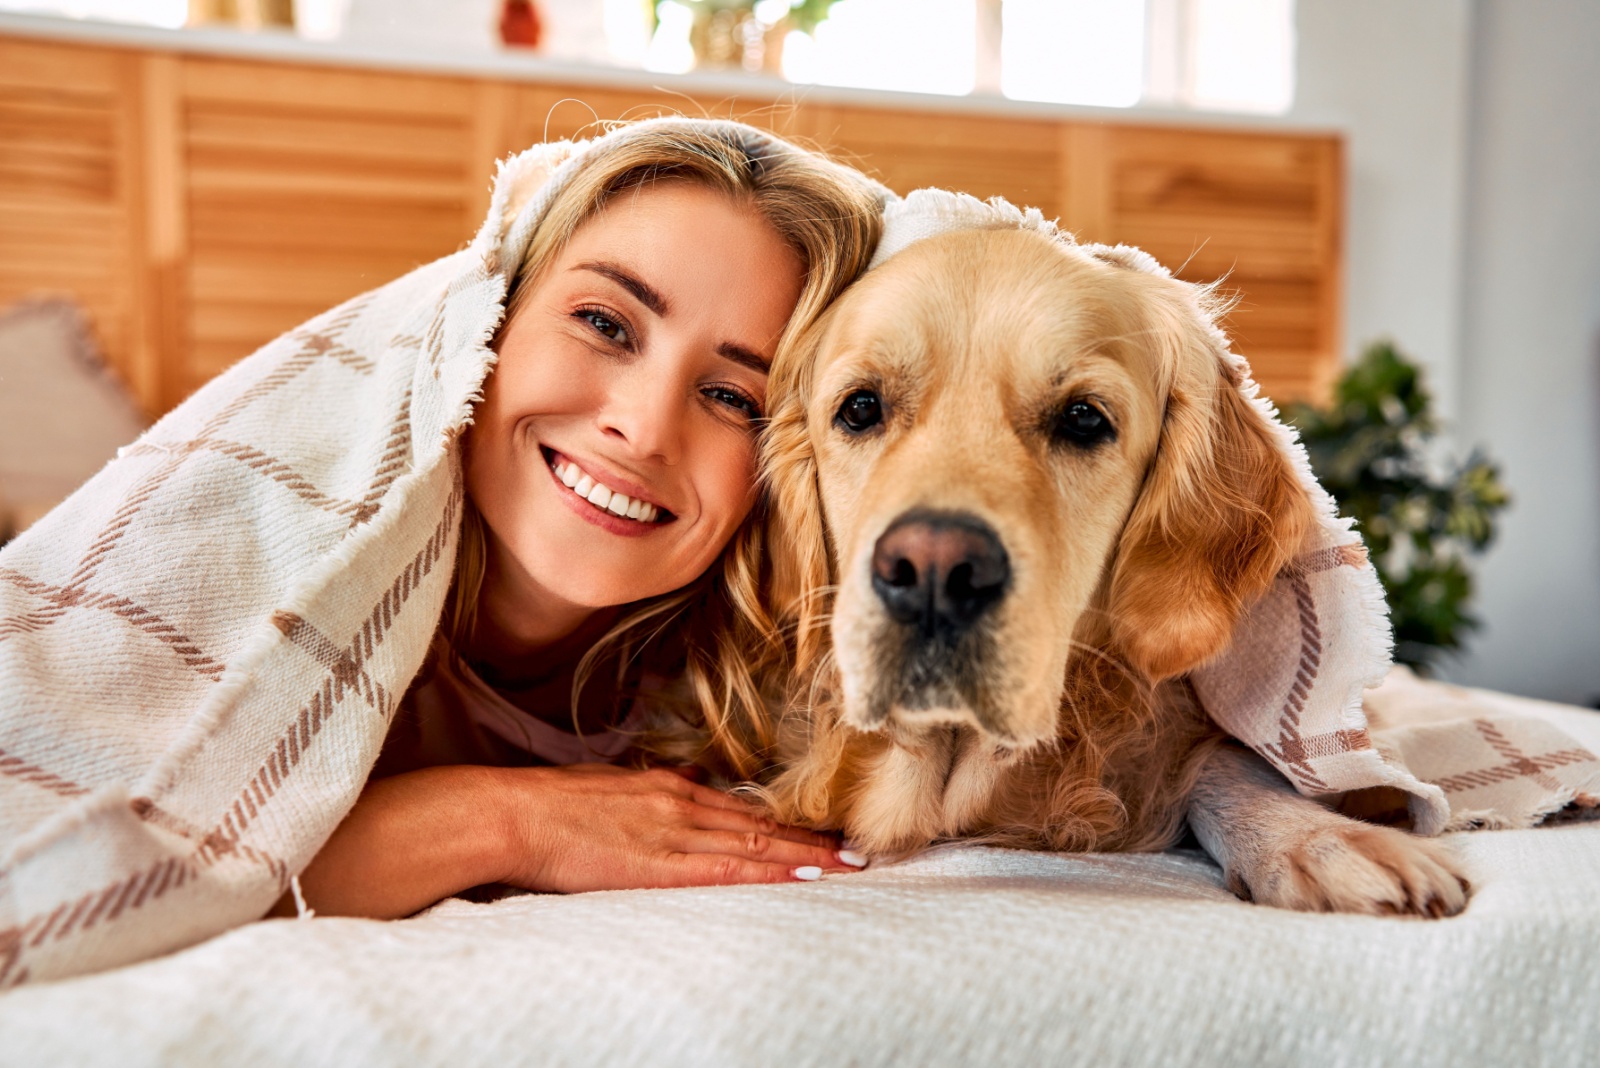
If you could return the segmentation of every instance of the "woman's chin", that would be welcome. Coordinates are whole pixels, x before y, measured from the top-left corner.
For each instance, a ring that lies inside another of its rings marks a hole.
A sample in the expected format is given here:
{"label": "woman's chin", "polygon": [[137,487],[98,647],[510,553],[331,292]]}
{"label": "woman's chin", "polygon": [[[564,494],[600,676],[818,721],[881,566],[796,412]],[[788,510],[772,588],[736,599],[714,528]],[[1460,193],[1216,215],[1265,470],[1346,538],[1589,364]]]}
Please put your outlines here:
{"label": "woman's chin", "polygon": [[[545,557],[531,562],[527,570],[534,581],[548,593],[569,605],[596,610],[611,608],[661,595],[687,583],[693,576],[673,585],[665,585],[661,569],[634,561],[627,565],[596,558],[601,554],[591,553]],[[564,561],[567,566],[554,566],[556,560]]]}

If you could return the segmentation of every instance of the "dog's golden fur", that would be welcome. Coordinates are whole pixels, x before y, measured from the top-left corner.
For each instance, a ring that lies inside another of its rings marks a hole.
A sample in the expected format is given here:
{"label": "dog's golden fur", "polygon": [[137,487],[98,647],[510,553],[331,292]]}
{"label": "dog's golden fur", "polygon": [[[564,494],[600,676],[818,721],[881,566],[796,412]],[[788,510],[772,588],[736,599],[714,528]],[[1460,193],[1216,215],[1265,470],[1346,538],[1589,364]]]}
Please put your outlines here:
{"label": "dog's golden fur", "polygon": [[[1464,908],[1467,890],[1444,849],[1394,830],[1358,824],[1297,795],[1256,756],[1222,742],[1184,677],[1227,647],[1241,613],[1295,556],[1316,516],[1267,416],[1240,392],[1241,373],[1214,321],[1219,309],[1209,290],[1173,280],[1136,250],[1078,246],[1049,232],[1021,229],[954,233],[916,243],[858,282],[774,368],[764,472],[772,503],[772,593],[792,637],[791,686],[775,728],[762,725],[776,758],[762,791],[777,819],[843,831],[857,848],[885,857],[958,836],[1035,848],[1145,850],[1171,844],[1187,819],[1242,895],[1290,907],[1442,915]],[[1002,597],[931,654],[891,610],[873,575],[885,533],[930,514],[993,533],[1009,569]],[[1107,419],[1114,433],[1091,441],[1057,432],[1066,407],[1082,402]],[[878,420],[864,430],[849,425],[841,406],[866,391]]]}
{"label": "dog's golden fur", "polygon": [[[1087,249],[1021,230],[964,232],[921,242],[856,284],[775,371],[765,471],[773,501],[775,596],[795,632],[794,691],[778,726],[779,772],[766,787],[779,818],[842,829],[872,852],[903,852],[958,833],[1062,849],[1153,848],[1175,838],[1209,729],[1181,676],[1227,646],[1237,617],[1297,551],[1313,518],[1308,500],[1261,414],[1241,394],[1206,291],[1148,270],[1128,250]],[[875,541],[896,517],[918,509],[960,511],[1000,531],[1013,568],[1013,584],[989,622],[980,679],[913,709],[884,696],[888,623],[868,588],[868,559]],[[1094,403],[1114,425],[1115,439],[1088,449],[1053,439],[1050,420],[1074,399]],[[840,402],[858,388],[882,397],[883,422],[869,434],[853,435],[834,424]]]}

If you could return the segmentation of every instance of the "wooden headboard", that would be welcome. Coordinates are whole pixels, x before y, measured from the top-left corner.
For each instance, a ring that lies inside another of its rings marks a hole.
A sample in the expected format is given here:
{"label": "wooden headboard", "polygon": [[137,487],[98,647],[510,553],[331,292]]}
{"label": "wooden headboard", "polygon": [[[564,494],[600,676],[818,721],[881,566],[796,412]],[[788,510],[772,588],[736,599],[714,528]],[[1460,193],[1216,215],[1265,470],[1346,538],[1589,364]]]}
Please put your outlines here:
{"label": "wooden headboard", "polygon": [[779,95],[757,82],[736,97],[530,79],[528,75],[463,76],[0,36],[0,306],[34,292],[70,293],[88,309],[109,358],[151,414],[159,414],[255,347],[325,308],[461,246],[485,212],[493,160],[540,140],[579,135],[596,120],[695,111],[743,119],[835,152],[901,191],[932,184],[1038,207],[1084,239],[1137,244],[1192,281],[1225,276],[1240,300],[1228,327],[1268,393],[1278,400],[1324,397],[1340,360],[1342,189],[1341,141],[1336,134],[1088,120],[1059,109],[973,105],[917,106],[864,94]]}

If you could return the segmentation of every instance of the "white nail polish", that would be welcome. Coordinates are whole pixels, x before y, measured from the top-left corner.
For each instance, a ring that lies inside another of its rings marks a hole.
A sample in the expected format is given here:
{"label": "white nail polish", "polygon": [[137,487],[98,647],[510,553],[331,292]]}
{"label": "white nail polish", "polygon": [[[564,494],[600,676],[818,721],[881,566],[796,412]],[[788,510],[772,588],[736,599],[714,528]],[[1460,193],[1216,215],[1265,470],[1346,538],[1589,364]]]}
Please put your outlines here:
{"label": "white nail polish", "polygon": [[795,868],[793,875],[798,879],[805,881],[818,881],[822,876],[822,869],[817,866],[803,866]]}
{"label": "white nail polish", "polygon": [[847,849],[841,849],[836,853],[841,863],[858,868],[864,868],[870,860],[866,855]]}

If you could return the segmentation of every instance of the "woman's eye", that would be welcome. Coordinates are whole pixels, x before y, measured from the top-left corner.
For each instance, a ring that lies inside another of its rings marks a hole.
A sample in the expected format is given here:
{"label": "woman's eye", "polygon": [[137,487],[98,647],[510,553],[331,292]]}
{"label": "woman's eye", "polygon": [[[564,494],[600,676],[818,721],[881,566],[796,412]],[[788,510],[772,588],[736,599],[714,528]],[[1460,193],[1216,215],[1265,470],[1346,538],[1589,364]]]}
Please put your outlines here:
{"label": "woman's eye", "polygon": [[860,434],[881,423],[883,417],[881,400],[877,393],[863,388],[853,392],[846,397],[836,416],[836,422],[852,434]]}
{"label": "woman's eye", "polygon": [[1115,431],[1110,421],[1098,407],[1086,401],[1078,400],[1070,402],[1057,413],[1052,428],[1052,436],[1058,442],[1079,447],[1090,447],[1115,438]]}
{"label": "woman's eye", "polygon": [[722,404],[743,414],[751,421],[761,418],[760,406],[753,400],[742,392],[724,387],[711,387],[703,391],[704,395],[716,402]]}
{"label": "woman's eye", "polygon": [[628,331],[620,322],[602,312],[591,310],[581,310],[577,316],[586,321],[600,334],[610,340],[625,345],[629,339]]}

